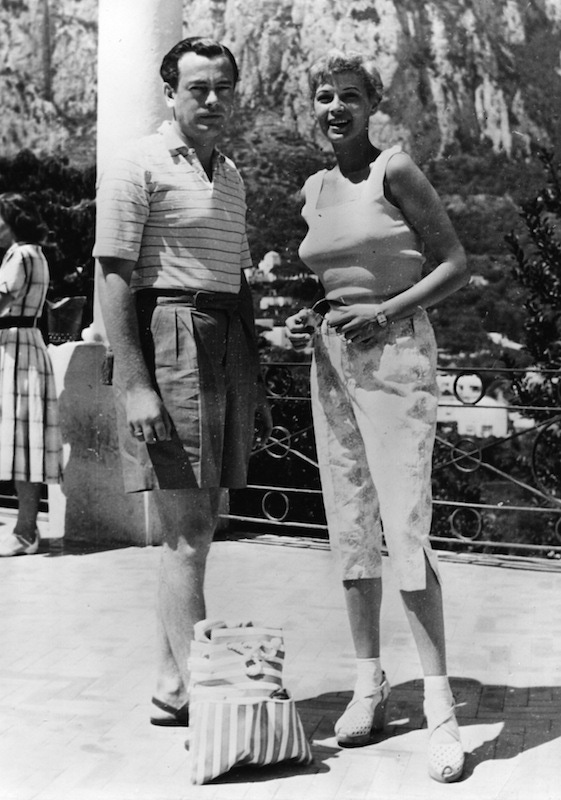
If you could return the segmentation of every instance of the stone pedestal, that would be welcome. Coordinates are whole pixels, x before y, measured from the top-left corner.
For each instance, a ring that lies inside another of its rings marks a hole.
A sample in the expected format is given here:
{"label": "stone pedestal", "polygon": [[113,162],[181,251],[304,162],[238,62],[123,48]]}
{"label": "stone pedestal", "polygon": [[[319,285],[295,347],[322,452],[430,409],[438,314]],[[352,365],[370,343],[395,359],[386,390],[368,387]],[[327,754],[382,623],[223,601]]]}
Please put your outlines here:
{"label": "stone pedestal", "polygon": [[84,541],[93,545],[114,544],[148,545],[161,543],[161,532],[158,518],[153,509],[149,493],[125,494],[123,485],[117,435],[112,387],[102,384],[102,372],[106,351],[105,345],[97,343],[72,343],[49,348],[57,385],[64,447],[64,480],[62,486],[49,486],[49,526],[51,535],[73,541]]}

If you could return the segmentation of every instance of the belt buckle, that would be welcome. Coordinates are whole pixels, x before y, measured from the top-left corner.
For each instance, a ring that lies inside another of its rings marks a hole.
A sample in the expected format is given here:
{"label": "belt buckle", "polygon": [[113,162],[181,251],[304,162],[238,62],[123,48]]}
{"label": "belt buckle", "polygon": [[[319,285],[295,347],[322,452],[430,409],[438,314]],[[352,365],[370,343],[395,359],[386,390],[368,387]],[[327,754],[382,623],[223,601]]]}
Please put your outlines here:
{"label": "belt buckle", "polygon": [[192,300],[194,308],[198,310],[205,308],[205,293],[199,290],[194,293]]}

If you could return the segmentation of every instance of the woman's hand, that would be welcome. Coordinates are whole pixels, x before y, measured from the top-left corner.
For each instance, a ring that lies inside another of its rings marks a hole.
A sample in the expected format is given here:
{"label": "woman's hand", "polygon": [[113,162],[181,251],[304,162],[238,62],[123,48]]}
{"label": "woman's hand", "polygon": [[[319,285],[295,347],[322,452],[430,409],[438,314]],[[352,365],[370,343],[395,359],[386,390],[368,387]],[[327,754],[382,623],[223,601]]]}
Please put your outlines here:
{"label": "woman's hand", "polygon": [[380,305],[368,303],[356,303],[351,305],[332,308],[327,316],[328,325],[333,328],[339,335],[356,344],[364,344],[375,340],[381,329],[376,316],[381,313]]}
{"label": "woman's hand", "polygon": [[303,349],[310,345],[313,335],[321,323],[322,317],[311,309],[305,308],[285,320],[289,340],[293,348],[297,350]]}

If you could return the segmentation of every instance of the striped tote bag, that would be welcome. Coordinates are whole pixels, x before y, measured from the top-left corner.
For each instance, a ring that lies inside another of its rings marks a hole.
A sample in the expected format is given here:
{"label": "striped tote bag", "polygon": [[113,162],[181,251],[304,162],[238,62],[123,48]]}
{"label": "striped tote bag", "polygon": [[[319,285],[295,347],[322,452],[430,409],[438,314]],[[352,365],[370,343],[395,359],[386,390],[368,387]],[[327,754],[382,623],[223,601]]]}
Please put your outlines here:
{"label": "striped tote bag", "polygon": [[191,779],[194,784],[205,784],[237,766],[261,766],[287,761],[304,764],[312,762],[311,751],[294,701],[282,684],[282,667],[284,656],[282,630],[256,627],[250,623],[234,626],[206,620],[196,626],[190,661],[191,679],[189,695]]}

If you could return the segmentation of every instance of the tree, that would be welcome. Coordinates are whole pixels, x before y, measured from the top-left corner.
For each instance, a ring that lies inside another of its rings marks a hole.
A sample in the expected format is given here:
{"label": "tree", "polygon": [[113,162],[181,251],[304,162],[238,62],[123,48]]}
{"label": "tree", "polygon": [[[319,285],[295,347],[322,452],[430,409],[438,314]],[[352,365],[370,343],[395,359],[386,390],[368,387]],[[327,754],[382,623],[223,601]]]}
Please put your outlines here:
{"label": "tree", "polygon": [[49,0],[42,0],[41,4],[40,19],[42,58],[43,84],[43,98],[51,103],[53,98],[52,83],[53,74],[52,69],[52,53],[51,26]]}
{"label": "tree", "polygon": [[538,364],[544,367],[557,369],[561,367],[561,240],[558,232],[561,221],[561,188],[559,170],[552,153],[542,149],[540,156],[546,171],[547,185],[538,192],[537,196],[523,203],[521,213],[526,229],[525,237],[512,232],[507,237],[507,242],[515,258],[514,277],[530,292],[525,304],[527,316],[524,326],[527,348]]}
{"label": "tree", "polygon": [[294,133],[275,124],[263,124],[249,131],[234,126],[225,139],[221,148],[225,152],[232,155],[243,176],[247,192],[247,208],[248,236],[253,259],[257,264],[269,250],[280,252],[284,266],[290,272],[298,272],[302,267],[298,257],[298,247],[305,235],[306,225],[300,214],[301,205],[300,190],[308,176],[314,172],[333,163],[333,156]]}
{"label": "tree", "polygon": [[[544,149],[538,152],[546,173],[546,184],[535,196],[522,204],[521,215],[525,228],[524,235],[512,232],[507,236],[507,243],[515,259],[513,270],[514,278],[529,292],[524,306],[527,315],[524,323],[525,345],[536,366],[543,370],[561,370],[561,240],[559,231],[561,222],[561,187],[559,169],[551,152]],[[543,375],[522,381],[518,387],[520,398],[525,404],[546,406],[557,404],[557,387],[551,380]]]}
{"label": "tree", "polygon": [[12,158],[0,157],[0,192],[15,191],[26,193],[34,200],[49,230],[49,236],[44,248],[51,274],[51,284],[48,297],[53,300],[64,296],[85,295],[88,300],[84,318],[85,324],[91,320],[93,292],[93,264],[92,251],[94,235],[95,201],[95,167],[81,168],[70,166],[65,159],[54,157],[40,158],[28,150],[23,150]]}
{"label": "tree", "polygon": [[[525,344],[537,371],[530,371],[515,383],[516,399],[523,405],[543,407],[543,411],[532,411],[533,418],[542,422],[552,421],[543,428],[534,440],[532,460],[537,479],[546,493],[558,500],[561,483],[561,466],[559,446],[561,431],[557,416],[560,399],[559,371],[561,367],[561,241],[559,230],[561,219],[561,198],[560,167],[551,151],[543,149],[538,154],[545,170],[546,183],[535,196],[522,204],[521,215],[525,229],[523,234],[512,233],[507,236],[507,243],[514,257],[514,277],[528,292],[524,306],[527,316],[524,324]],[[555,519],[545,521],[547,536],[557,544]],[[532,531],[532,538],[547,542],[542,526],[538,534]]]}

